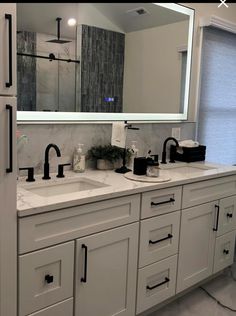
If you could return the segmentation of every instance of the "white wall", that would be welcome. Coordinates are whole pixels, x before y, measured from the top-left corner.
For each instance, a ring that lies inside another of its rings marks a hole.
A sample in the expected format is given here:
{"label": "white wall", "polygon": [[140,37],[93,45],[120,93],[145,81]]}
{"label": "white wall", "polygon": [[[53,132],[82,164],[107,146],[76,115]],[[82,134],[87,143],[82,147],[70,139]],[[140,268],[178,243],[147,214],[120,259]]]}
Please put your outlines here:
{"label": "white wall", "polygon": [[123,96],[124,112],[133,112],[140,113],[144,112],[159,113],[179,113],[180,107],[181,77],[181,73],[182,57],[179,51],[180,47],[187,46],[188,38],[188,20],[180,22],[128,33],[125,35],[125,56],[124,79],[124,91]]}
{"label": "white wall", "polygon": [[110,30],[118,32],[124,32],[121,29],[106,17],[97,9],[95,8],[93,4],[87,3],[79,3],[78,6],[78,15],[77,13],[78,24],[92,25],[93,26]]}

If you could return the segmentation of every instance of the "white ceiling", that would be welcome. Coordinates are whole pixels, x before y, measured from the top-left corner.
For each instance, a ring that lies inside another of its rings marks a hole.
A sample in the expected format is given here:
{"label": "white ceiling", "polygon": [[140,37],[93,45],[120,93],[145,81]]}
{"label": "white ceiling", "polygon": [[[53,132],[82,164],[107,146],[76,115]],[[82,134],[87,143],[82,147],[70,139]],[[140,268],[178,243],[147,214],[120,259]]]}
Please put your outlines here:
{"label": "white ceiling", "polygon": [[[94,3],[93,5],[100,13],[126,33],[142,29],[178,22],[188,19],[188,16],[156,5],[151,3]],[[61,26],[61,37],[75,38],[76,28],[67,26],[67,20],[72,17],[77,18],[78,21],[79,11],[79,3],[17,3],[17,30],[24,30],[44,33],[54,35],[56,38],[57,28],[56,17],[62,17]],[[133,16],[125,12],[137,8],[143,8],[151,14],[149,14],[138,16]]]}
{"label": "white ceiling", "polygon": [[[185,20],[189,18],[187,15],[165,8],[156,5],[152,3],[94,3],[93,5],[104,15],[111,20],[126,33],[143,29],[174,23],[179,22]],[[138,16],[132,16],[126,12],[132,10],[139,8],[144,8],[149,14],[142,15]]]}
{"label": "white ceiling", "polygon": [[78,3],[17,3],[17,30],[20,31],[24,30],[28,31],[44,33],[53,35],[57,36],[57,26],[56,17],[62,17],[61,26],[61,37],[76,38],[76,27],[69,27],[67,24],[67,20],[72,17],[76,18],[78,10]]}

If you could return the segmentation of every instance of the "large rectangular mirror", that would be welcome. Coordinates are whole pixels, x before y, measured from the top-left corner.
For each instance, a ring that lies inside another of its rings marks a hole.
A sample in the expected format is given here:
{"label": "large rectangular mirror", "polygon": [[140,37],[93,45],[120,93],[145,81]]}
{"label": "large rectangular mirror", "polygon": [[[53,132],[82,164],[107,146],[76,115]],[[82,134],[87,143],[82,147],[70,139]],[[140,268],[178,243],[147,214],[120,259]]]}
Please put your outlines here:
{"label": "large rectangular mirror", "polygon": [[18,121],[61,121],[126,120],[142,121],[147,120],[187,120],[191,64],[194,10],[172,3],[167,4],[141,3],[17,3],[17,65],[18,87],[18,110],[17,117]]}

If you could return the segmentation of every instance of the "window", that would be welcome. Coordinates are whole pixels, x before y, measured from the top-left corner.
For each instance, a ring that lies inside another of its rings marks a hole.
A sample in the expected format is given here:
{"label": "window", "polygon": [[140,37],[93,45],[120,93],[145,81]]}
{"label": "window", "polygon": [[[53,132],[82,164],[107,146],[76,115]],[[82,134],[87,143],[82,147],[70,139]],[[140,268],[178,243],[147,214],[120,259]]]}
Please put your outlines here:
{"label": "window", "polygon": [[207,146],[207,153],[206,160],[208,161],[229,164],[236,164],[236,35],[232,33],[211,27],[204,27],[203,34],[202,62],[201,69],[201,88],[199,112],[198,125],[198,139],[200,143]]}

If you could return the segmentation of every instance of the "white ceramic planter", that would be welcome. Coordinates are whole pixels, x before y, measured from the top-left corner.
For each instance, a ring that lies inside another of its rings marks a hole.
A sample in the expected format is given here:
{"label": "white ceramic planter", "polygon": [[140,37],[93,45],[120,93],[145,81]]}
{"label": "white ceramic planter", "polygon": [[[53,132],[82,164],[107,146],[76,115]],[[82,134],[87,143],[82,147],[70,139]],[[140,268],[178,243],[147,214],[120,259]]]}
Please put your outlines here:
{"label": "white ceramic planter", "polygon": [[97,169],[102,170],[110,170],[114,169],[114,167],[113,163],[110,162],[110,161],[103,159],[97,159]]}

